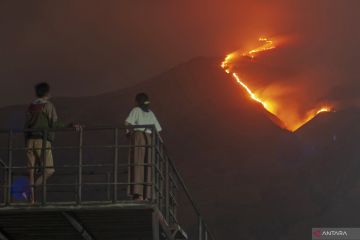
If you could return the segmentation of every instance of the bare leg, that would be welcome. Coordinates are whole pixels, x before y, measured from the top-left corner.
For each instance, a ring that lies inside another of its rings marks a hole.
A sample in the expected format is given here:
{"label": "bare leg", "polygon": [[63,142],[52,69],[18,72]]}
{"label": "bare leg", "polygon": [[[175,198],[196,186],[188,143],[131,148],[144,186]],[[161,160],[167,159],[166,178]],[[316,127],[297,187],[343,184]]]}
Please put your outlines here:
{"label": "bare leg", "polygon": [[53,158],[51,148],[51,143],[49,142],[46,143],[45,158],[45,162],[42,162],[43,160],[41,156],[42,152],[42,146],[43,148],[42,140],[38,140],[35,145],[36,145],[37,151],[37,156],[38,156],[41,163],[45,165],[44,171],[42,175],[37,178],[35,182],[35,186],[39,186],[43,184],[44,178],[46,180],[53,175],[55,171],[54,169]]}
{"label": "bare leg", "polygon": [[35,184],[35,186],[39,186],[42,185],[44,176],[46,180],[54,174],[55,170],[52,168],[47,168],[45,171],[45,173],[37,178]]}

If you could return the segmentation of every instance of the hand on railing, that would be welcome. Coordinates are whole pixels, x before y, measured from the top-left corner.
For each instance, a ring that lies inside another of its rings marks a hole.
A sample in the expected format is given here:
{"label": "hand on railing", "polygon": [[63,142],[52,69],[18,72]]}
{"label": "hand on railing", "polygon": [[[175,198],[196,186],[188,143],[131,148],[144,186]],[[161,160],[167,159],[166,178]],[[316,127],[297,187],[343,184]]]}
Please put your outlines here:
{"label": "hand on railing", "polygon": [[131,139],[131,135],[132,136],[134,131],[132,130],[134,129],[127,129],[126,132],[126,137],[129,139]]}
{"label": "hand on railing", "polygon": [[76,131],[78,132],[82,130],[85,126],[86,125],[82,125],[78,123],[72,123],[72,125],[71,125],[75,130]]}

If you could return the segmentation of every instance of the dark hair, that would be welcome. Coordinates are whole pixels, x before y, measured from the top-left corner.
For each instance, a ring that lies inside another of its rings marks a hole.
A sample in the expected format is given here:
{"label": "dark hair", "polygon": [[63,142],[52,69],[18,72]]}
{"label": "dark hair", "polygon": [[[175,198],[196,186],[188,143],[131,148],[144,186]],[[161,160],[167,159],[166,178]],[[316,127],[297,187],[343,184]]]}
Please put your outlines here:
{"label": "dark hair", "polygon": [[44,82],[40,83],[39,83],[35,85],[35,92],[37,97],[41,98],[49,94],[50,90],[50,87],[48,83]]}
{"label": "dark hair", "polygon": [[139,107],[144,111],[148,112],[149,110],[149,104],[150,104],[148,95],[145,93],[140,93],[136,95],[135,100]]}
{"label": "dark hair", "polygon": [[145,102],[149,101],[149,98],[147,94],[145,93],[140,93],[136,95],[135,100],[139,106],[144,104]]}

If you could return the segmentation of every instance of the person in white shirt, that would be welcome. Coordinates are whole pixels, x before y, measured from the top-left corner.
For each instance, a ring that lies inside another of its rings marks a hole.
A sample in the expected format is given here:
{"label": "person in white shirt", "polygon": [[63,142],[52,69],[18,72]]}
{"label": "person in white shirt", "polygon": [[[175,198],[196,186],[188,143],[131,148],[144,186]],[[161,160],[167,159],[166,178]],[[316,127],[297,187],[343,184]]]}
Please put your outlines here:
{"label": "person in white shirt", "polygon": [[[129,181],[128,194],[135,200],[151,200],[151,177],[152,169],[151,165],[152,163],[151,158],[152,156],[150,147],[144,147],[151,145],[152,137],[151,138],[152,129],[146,128],[136,128],[132,131],[128,131],[128,135],[131,140],[131,145],[135,147],[130,148],[129,161]],[[148,95],[144,93],[137,94],[135,99],[136,107],[134,107],[125,121],[125,126],[146,125],[154,125],[157,132],[163,131],[154,113],[150,109],[150,101]]]}

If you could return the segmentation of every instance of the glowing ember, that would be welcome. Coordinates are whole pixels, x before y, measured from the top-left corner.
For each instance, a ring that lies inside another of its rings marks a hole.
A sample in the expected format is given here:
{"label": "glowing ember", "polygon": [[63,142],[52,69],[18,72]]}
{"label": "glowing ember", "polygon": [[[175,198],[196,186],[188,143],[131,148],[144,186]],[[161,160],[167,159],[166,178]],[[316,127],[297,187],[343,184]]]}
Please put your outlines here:
{"label": "glowing ember", "polygon": [[261,39],[260,37],[258,41],[264,44],[257,48],[252,50],[245,54],[242,55],[247,56],[248,56],[252,58],[255,58],[255,55],[260,52],[267,51],[275,48],[273,41],[263,37]]}
{"label": "glowing ember", "polygon": [[321,108],[321,109],[317,111],[317,114],[319,114],[323,112],[331,112],[332,111],[330,107],[325,107]]}
{"label": "glowing ember", "polygon": [[239,76],[238,73],[233,71],[234,65],[233,63],[236,58],[241,57],[249,57],[254,59],[258,53],[268,51],[276,48],[274,41],[264,37],[262,37],[257,40],[262,44],[258,47],[242,54],[235,52],[227,55],[223,62],[222,61],[221,66],[225,71],[226,73],[231,74],[238,84],[247,92],[251,99],[259,103],[269,112],[275,115],[282,121],[288,130],[294,131],[312,119],[317,115],[323,112],[328,112],[332,111],[332,107],[327,106],[323,106],[311,110],[306,113],[306,116],[301,119],[294,117],[289,117],[285,118],[282,113],[280,115],[281,109],[276,109],[277,103],[270,99],[265,99],[257,95],[255,91],[250,88]]}

